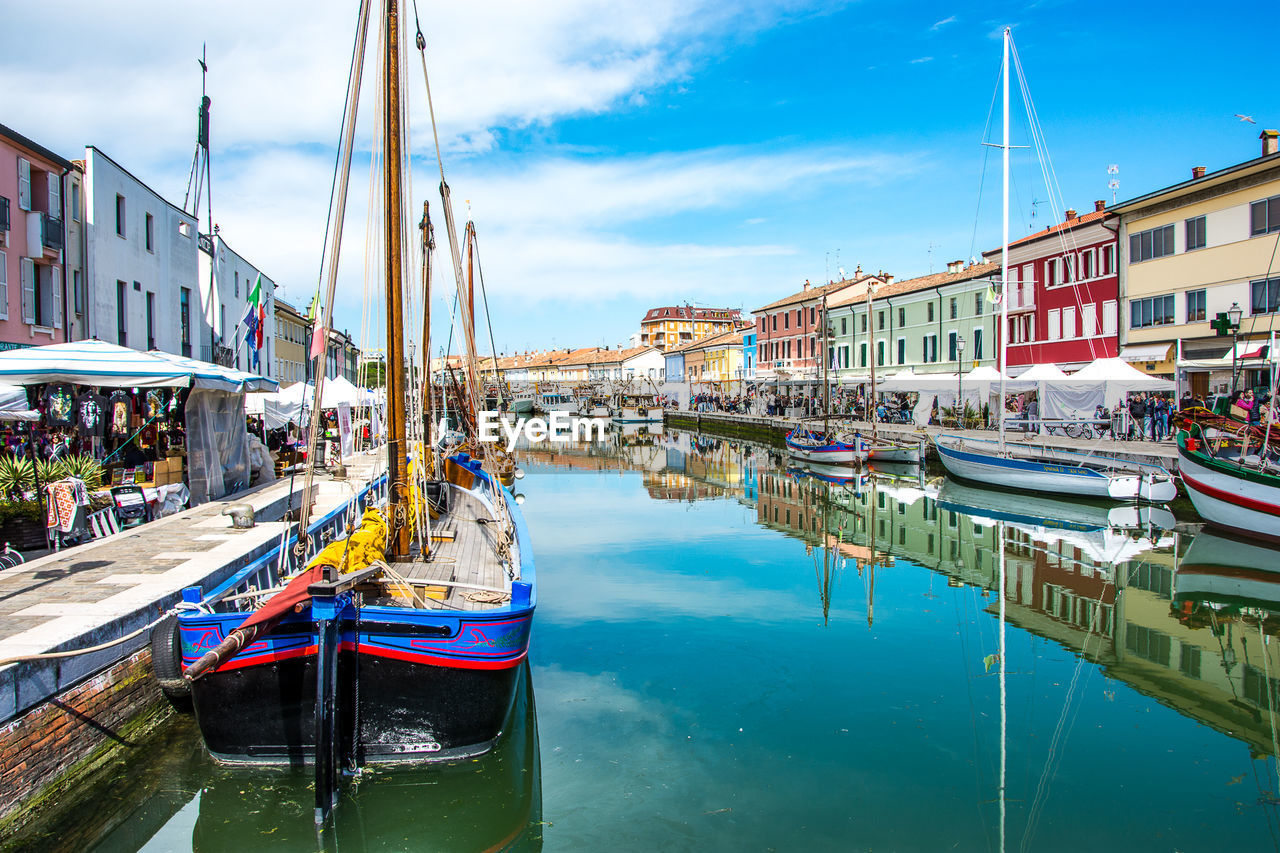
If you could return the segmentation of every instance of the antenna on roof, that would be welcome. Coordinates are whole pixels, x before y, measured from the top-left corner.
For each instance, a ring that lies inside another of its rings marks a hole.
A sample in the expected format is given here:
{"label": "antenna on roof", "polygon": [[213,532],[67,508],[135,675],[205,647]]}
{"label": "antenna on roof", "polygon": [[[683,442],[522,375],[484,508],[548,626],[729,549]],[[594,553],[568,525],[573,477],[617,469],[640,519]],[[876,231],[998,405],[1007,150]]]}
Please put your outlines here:
{"label": "antenna on roof", "polygon": [[934,270],[933,265],[933,251],[938,245],[931,240],[928,245],[929,269],[929,273],[932,274]]}
{"label": "antenna on roof", "polygon": [[[1117,190],[1120,184],[1118,178],[1113,177],[1108,180],[1108,188],[1112,190],[1113,200],[1113,207],[1116,203]],[[1116,176],[1119,172],[1119,168],[1117,164],[1110,164],[1107,169],[1108,176]]]}

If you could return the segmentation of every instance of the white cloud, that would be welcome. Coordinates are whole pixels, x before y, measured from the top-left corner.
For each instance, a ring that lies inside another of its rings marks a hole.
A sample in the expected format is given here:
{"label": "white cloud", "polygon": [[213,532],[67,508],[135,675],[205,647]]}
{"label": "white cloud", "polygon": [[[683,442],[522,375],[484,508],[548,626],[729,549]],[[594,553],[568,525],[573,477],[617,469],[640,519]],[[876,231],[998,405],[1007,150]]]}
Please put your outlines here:
{"label": "white cloud", "polygon": [[910,64],[920,64],[929,62],[933,60],[933,56],[927,56],[910,60]]}
{"label": "white cloud", "polygon": [[931,31],[937,31],[948,25],[956,22],[957,18],[954,14],[934,23],[930,28]]}

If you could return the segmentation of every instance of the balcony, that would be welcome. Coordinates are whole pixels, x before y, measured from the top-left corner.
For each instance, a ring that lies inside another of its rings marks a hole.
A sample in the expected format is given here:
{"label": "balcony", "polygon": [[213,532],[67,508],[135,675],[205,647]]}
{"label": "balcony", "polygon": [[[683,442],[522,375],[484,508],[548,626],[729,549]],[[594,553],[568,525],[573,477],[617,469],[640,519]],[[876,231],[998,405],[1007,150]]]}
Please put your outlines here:
{"label": "balcony", "polygon": [[42,216],[43,228],[42,241],[44,248],[60,251],[64,248],[64,225],[61,220],[47,214]]}
{"label": "balcony", "polygon": [[32,258],[44,258],[47,254],[56,258],[64,246],[64,226],[61,220],[39,211],[29,211],[27,215],[27,249],[26,256]]}

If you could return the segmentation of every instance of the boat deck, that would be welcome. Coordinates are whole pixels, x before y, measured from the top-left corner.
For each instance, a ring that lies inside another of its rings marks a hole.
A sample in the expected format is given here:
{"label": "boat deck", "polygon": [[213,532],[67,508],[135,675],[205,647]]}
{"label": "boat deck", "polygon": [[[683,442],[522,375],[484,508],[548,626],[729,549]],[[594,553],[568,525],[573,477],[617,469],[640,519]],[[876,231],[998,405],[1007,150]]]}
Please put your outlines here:
{"label": "boat deck", "polygon": [[[426,558],[391,564],[394,571],[413,584],[418,595],[428,594],[428,607],[437,600],[443,610],[479,611],[505,605],[509,600],[510,578],[497,552],[503,533],[498,523],[481,523],[476,520],[493,518],[487,507],[468,492],[455,488],[450,491],[450,511],[431,522],[432,542]],[[500,600],[491,600],[500,597],[490,594],[489,590],[505,591]]]}

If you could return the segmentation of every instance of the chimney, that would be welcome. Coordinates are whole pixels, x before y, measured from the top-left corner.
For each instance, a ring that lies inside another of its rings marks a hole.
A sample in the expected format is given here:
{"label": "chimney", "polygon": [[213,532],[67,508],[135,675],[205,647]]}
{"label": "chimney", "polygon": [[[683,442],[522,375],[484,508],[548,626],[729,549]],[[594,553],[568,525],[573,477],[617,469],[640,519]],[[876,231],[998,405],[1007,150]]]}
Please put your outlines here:
{"label": "chimney", "polygon": [[1203,166],[1197,166],[1192,168],[1192,179],[1197,180],[1203,178],[1207,168]]}
{"label": "chimney", "polygon": [[802,291],[807,292],[810,287],[810,280],[806,279],[803,286]]}
{"label": "chimney", "polygon": [[1276,129],[1268,129],[1262,131],[1259,138],[1262,140],[1262,156],[1266,156],[1276,154],[1278,150],[1278,137],[1280,134]]}
{"label": "chimney", "polygon": [[1065,212],[1065,219],[1064,221],[1068,222],[1076,218],[1078,212],[1074,209],[1067,209]]}
{"label": "chimney", "polygon": [[1095,200],[1095,212],[1101,212],[1105,210],[1106,206],[1105,200]]}
{"label": "chimney", "polygon": [[964,264],[963,260],[956,260],[947,263],[947,273],[953,274],[961,272]]}
{"label": "chimney", "polygon": [[892,274],[883,274],[882,279],[885,285],[892,284],[896,277]]}

